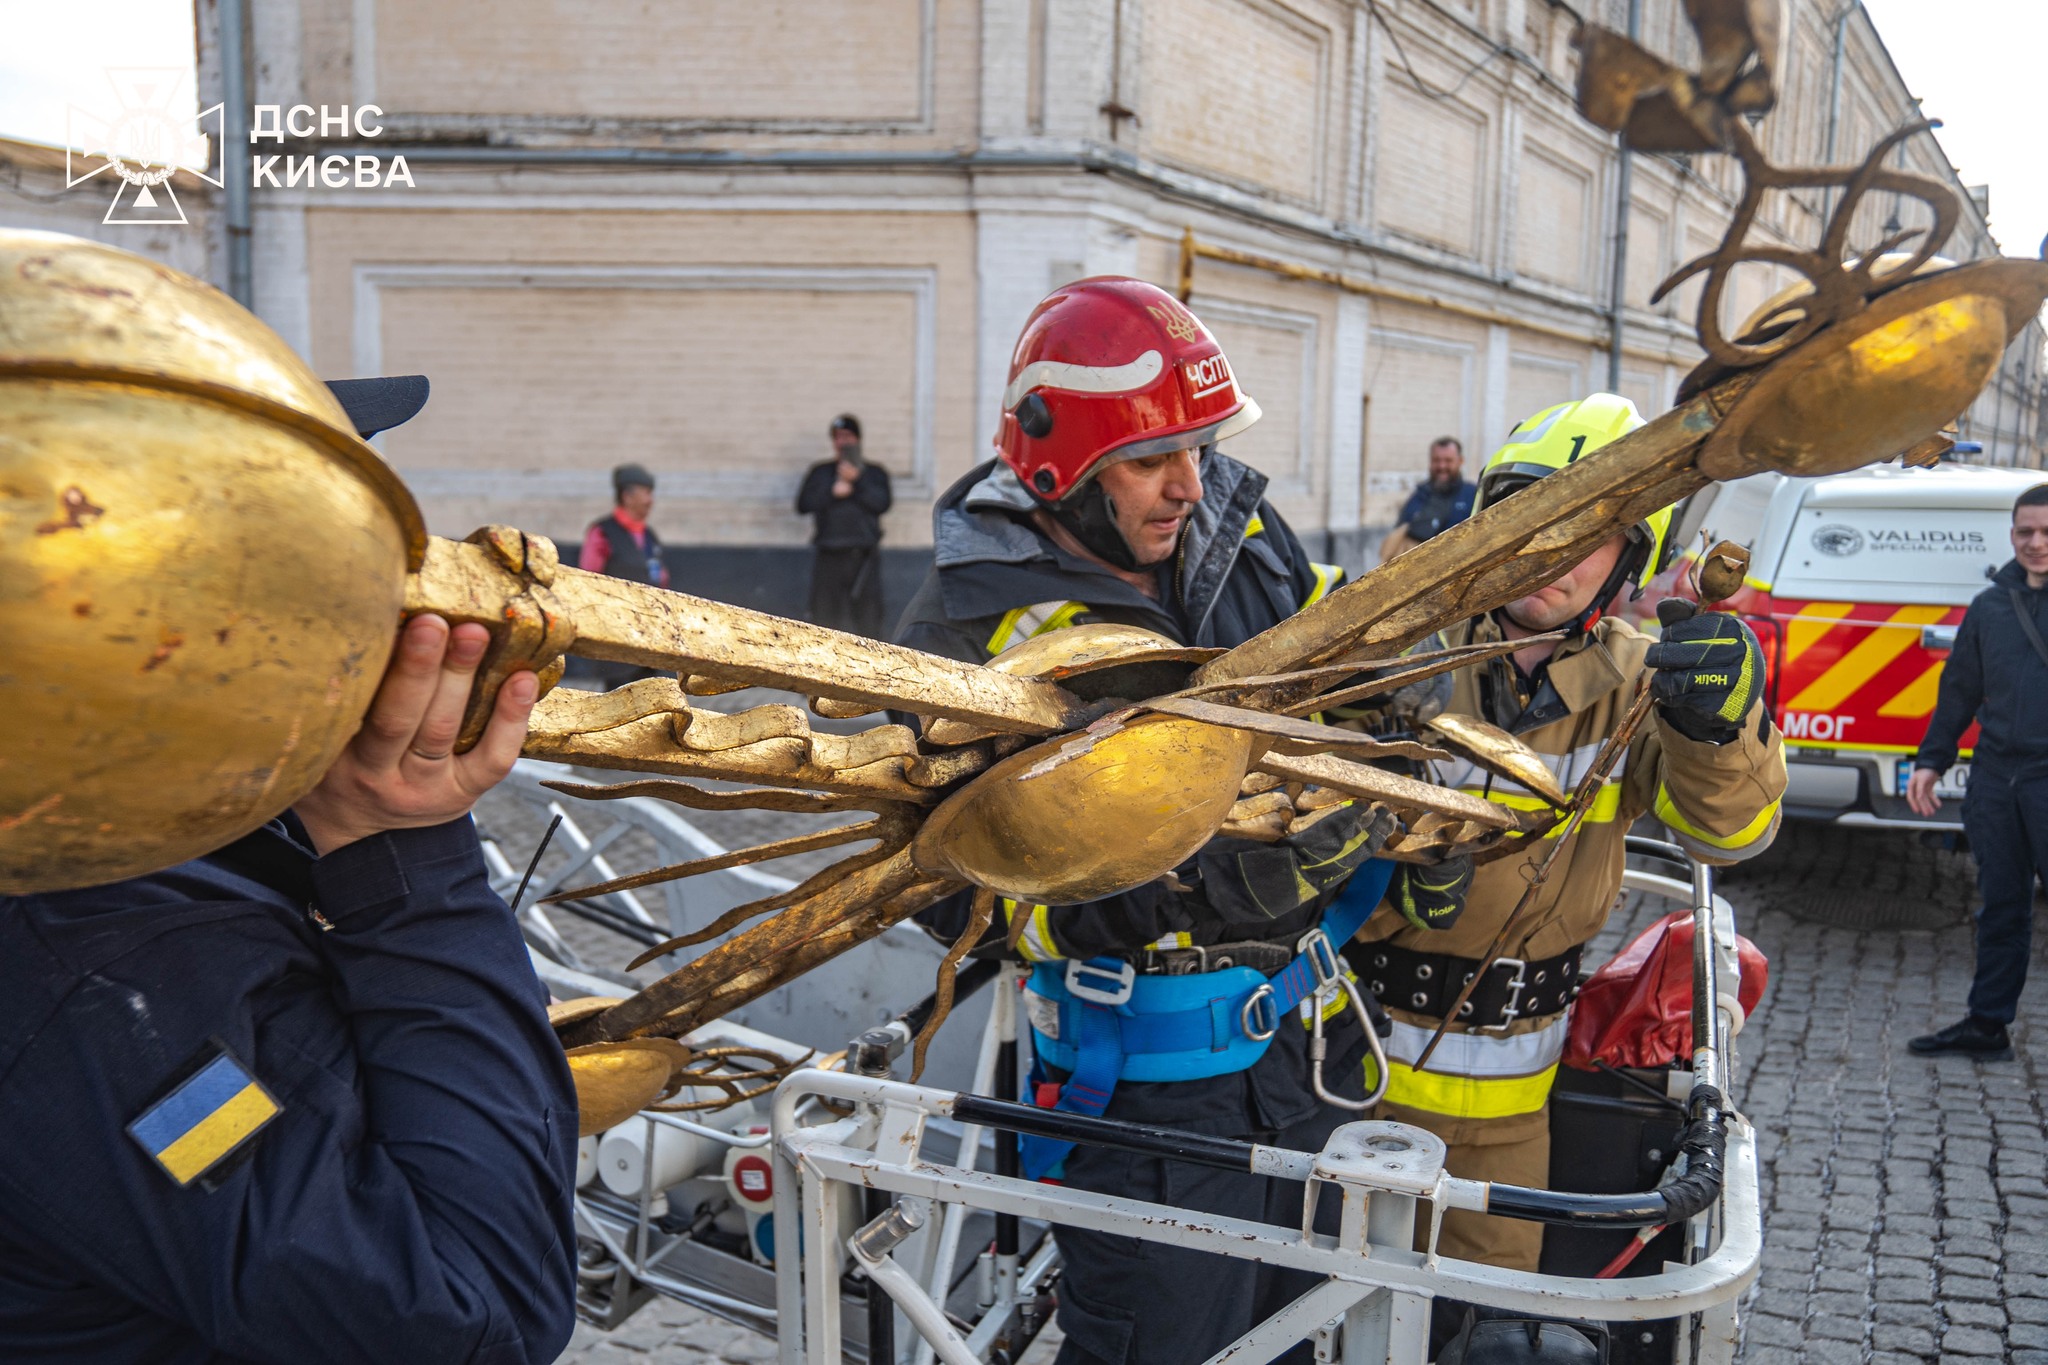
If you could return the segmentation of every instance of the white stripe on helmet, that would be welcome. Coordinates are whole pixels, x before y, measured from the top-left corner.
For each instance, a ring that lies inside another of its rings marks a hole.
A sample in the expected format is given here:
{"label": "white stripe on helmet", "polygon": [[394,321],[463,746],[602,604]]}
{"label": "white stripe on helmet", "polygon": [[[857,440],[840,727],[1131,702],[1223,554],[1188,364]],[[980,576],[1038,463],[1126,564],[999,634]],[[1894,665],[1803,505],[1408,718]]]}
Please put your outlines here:
{"label": "white stripe on helmet", "polygon": [[1003,409],[1011,409],[1029,392],[1038,388],[1049,388],[1076,392],[1104,394],[1125,392],[1147,386],[1163,371],[1163,356],[1156,350],[1149,350],[1125,365],[1101,367],[1042,360],[1026,366],[1007,387],[1002,402]]}

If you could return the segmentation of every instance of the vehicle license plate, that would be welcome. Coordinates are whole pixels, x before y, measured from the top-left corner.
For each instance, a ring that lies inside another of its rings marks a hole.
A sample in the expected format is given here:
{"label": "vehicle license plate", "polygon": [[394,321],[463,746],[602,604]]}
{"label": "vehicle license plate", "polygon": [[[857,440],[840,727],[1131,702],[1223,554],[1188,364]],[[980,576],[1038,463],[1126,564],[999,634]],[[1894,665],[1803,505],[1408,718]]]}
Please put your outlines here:
{"label": "vehicle license plate", "polygon": [[[1937,798],[1959,800],[1965,796],[1969,779],[1970,767],[1969,763],[1959,763],[1952,766],[1936,783],[1934,791]],[[1897,760],[1896,771],[1896,794],[1903,798],[1914,769],[1914,763],[1910,757]]]}

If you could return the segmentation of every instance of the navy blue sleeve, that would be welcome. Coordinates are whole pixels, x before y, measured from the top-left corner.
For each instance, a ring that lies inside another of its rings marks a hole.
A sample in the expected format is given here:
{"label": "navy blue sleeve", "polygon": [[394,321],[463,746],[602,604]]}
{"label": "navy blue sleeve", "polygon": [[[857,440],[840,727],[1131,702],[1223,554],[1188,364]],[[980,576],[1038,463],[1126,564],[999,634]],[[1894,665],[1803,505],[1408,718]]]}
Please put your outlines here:
{"label": "navy blue sleeve", "polygon": [[1980,609],[1984,600],[1981,596],[1966,612],[1939,681],[1936,706],[1922,742],[1914,758],[1914,765],[1943,773],[1956,761],[1961,737],[1971,724],[1984,698],[1981,650]]}
{"label": "navy blue sleeve", "polygon": [[[303,1364],[392,1360],[547,1365],[573,1330],[575,1099],[565,1059],[545,1020],[545,999],[512,916],[490,888],[473,827],[467,819],[437,828],[392,832],[356,842],[311,865],[324,932],[288,927],[279,908],[258,902],[168,905],[158,912],[177,927],[92,970],[26,1049],[7,1084],[14,1101],[65,1084],[64,1108],[93,1132],[68,1135],[46,1123],[0,1163],[8,1220],[118,1295],[240,1361]],[[216,1178],[179,1187],[121,1129],[166,1082],[162,1059],[224,1044],[283,1107]]]}
{"label": "navy blue sleeve", "polygon": [[1428,492],[1427,485],[1422,485],[1413,490],[1405,502],[1396,524],[1404,527],[1420,514]]}

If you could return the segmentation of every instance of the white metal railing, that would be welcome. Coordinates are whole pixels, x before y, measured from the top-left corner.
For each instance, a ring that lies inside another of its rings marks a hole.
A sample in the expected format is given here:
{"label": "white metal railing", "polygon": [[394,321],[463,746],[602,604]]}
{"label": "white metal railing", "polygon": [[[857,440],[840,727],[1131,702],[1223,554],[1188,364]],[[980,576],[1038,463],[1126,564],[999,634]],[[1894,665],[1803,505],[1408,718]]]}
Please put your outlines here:
{"label": "white metal railing", "polygon": [[[1319,1154],[1267,1151],[1262,1170],[1274,1177],[1335,1186],[1343,1196],[1343,1231],[1332,1236],[926,1162],[917,1155],[927,1119],[958,1116],[959,1095],[890,1081],[807,1070],[791,1075],[778,1091],[773,1120],[779,1200],[776,1211],[778,1247],[802,1242],[803,1254],[777,1260],[778,1315],[782,1365],[839,1365],[842,1348],[838,1279],[851,1252],[834,1185],[884,1189],[898,1196],[1104,1232],[1324,1275],[1330,1281],[1211,1360],[1260,1362],[1344,1319],[1341,1361],[1422,1365],[1430,1299],[1440,1296],[1518,1312],[1610,1322],[1702,1315],[1715,1319],[1704,1336],[1724,1340],[1728,1352],[1700,1355],[1700,1365],[1732,1354],[1732,1302],[1754,1281],[1762,1249],[1753,1135],[1745,1121],[1731,1123],[1716,1245],[1701,1262],[1627,1280],[1548,1276],[1441,1257],[1434,1248],[1435,1216],[1426,1252],[1411,1250],[1419,1200],[1444,1208],[1488,1209],[1491,1186],[1444,1174],[1442,1141],[1420,1129],[1384,1122],[1348,1123]],[[805,1129],[794,1122],[797,1103],[814,1095],[862,1105],[856,1117]],[[904,1276],[883,1284],[901,1302],[914,1295],[932,1306],[929,1292]],[[986,1316],[974,1336],[993,1337],[1004,1325]],[[968,1361],[987,1358],[973,1336],[965,1338]],[[961,1356],[934,1341],[941,1358],[955,1363]]]}
{"label": "white metal railing", "polygon": [[[913,1361],[985,1362],[1054,1261],[1050,1244],[1026,1268],[1013,1265],[988,1310],[964,1332],[943,1313],[951,1258],[927,1235],[934,1207],[943,1231],[977,1211],[1105,1232],[1320,1274],[1324,1282],[1211,1358],[1211,1363],[1268,1361],[1299,1341],[1316,1341],[1319,1358],[1355,1365],[1420,1365],[1426,1358],[1430,1300],[1444,1297],[1512,1312],[1604,1322],[1690,1318],[1676,1346],[1679,1365],[1728,1365],[1736,1344],[1736,1301],[1759,1274],[1762,1229],[1753,1131],[1739,1114],[1727,1116],[1724,1171],[1716,1200],[1688,1223],[1688,1263],[1628,1279],[1570,1277],[1509,1270],[1440,1256],[1436,1240],[1443,1210],[1509,1204],[1508,1188],[1452,1177],[1443,1170],[1444,1144],[1425,1130],[1388,1122],[1347,1123],[1315,1154],[1246,1146],[1251,1171],[1304,1184],[1304,1220],[1299,1228],[1268,1225],[979,1171],[971,1160],[941,1165],[922,1156],[925,1128],[932,1120],[984,1121],[996,1107],[973,1096],[886,1080],[807,1070],[791,1075],[778,1090],[773,1115],[779,1247],[803,1246],[802,1256],[781,1255],[775,1272],[781,1365],[839,1365],[844,1347],[839,1277],[853,1263],[894,1300],[917,1340]],[[1724,1091],[1733,1075],[1732,1039],[1743,1023],[1732,907],[1714,892],[1710,870],[1694,863],[1691,881],[1629,871],[1626,889],[1674,900],[1694,910],[1694,978],[1713,1005],[1696,1010],[1692,1081]],[[844,1225],[839,1187],[888,1191],[900,1203],[858,1230]],[[1003,980],[975,1081],[985,1094],[986,1066],[1005,1018],[1014,1037],[1014,981]],[[1336,1188],[1343,1204],[1340,1231],[1334,1237],[1314,1232],[1309,1217],[1319,1185]],[[855,1116],[822,1126],[799,1126],[796,1109],[814,1097],[853,1103]],[[911,1274],[894,1255],[921,1249],[924,1275]],[[1419,1210],[1430,1220],[1423,1251],[1413,1250]]]}

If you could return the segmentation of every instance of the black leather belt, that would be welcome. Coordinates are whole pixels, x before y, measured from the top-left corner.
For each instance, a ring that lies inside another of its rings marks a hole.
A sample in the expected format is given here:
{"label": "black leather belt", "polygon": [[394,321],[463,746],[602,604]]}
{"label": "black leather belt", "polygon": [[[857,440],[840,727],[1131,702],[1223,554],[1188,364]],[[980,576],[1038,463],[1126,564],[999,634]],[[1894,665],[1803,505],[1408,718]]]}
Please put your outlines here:
{"label": "black leather belt", "polygon": [[1184,975],[1217,971],[1236,966],[1249,966],[1268,976],[1283,970],[1298,954],[1293,942],[1247,941],[1176,949],[1149,949],[1132,959],[1138,974]]}
{"label": "black leather belt", "polygon": [[[1385,1005],[1441,1019],[1481,963],[1478,959],[1413,951],[1386,942],[1354,943],[1345,946],[1345,955],[1362,982]],[[1515,1019],[1544,1017],[1564,1010],[1579,993],[1579,973],[1583,944],[1551,958],[1535,961],[1504,957],[1496,961],[1459,1013],[1459,1022],[1474,1026],[1501,1026]]]}

